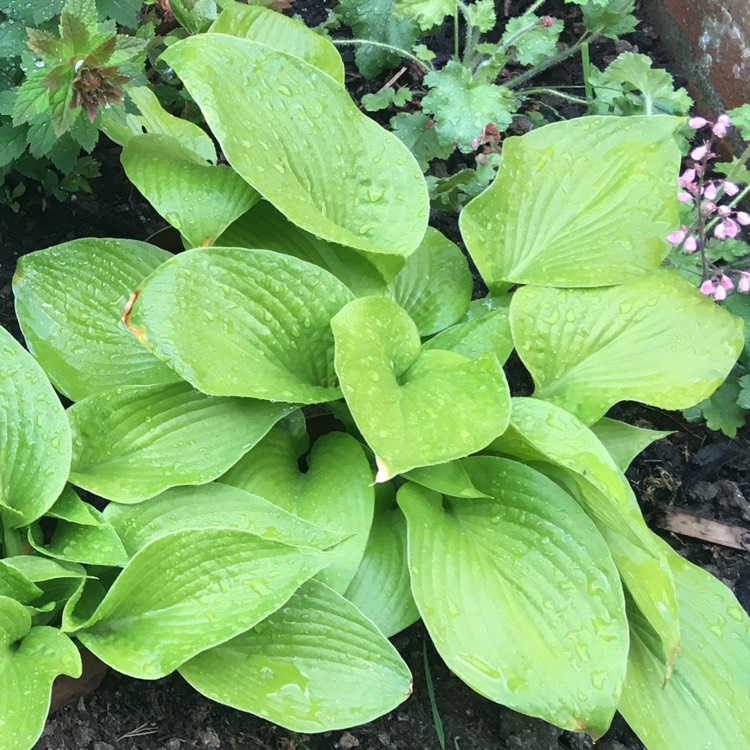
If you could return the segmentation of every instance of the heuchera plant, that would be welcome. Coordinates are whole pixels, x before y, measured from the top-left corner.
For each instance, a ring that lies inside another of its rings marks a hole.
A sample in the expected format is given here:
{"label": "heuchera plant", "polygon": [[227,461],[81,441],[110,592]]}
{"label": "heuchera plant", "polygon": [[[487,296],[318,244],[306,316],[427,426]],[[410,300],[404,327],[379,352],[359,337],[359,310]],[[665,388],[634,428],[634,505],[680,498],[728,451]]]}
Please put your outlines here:
{"label": "heuchera plant", "polygon": [[[742,322],[661,263],[670,248],[664,238],[677,221],[678,117],[595,117],[551,125],[506,142],[498,179],[460,216],[462,237],[491,294],[472,303],[468,262],[456,245],[428,225],[427,191],[419,166],[402,143],[359,112],[343,88],[341,60],[328,42],[278,14],[240,4],[224,11],[210,31],[175,44],[164,54],[199,106],[229,165],[215,165],[191,138],[143,132],[124,139],[123,163],[130,179],[182,236],[187,250],[176,255],[140,241],[83,238],[22,257],[13,284],[19,321],[31,355],[2,331],[0,648],[0,746],[28,750],[42,729],[54,675],[81,672],[76,641],[122,673],[149,680],[177,671],[202,694],[297,731],[316,732],[360,724],[392,709],[411,692],[410,672],[386,638],[422,618],[440,654],[457,675],[488,699],[599,738],[618,709],[651,750],[749,745],[750,620],[726,586],[677,555],[647,528],[623,471],[636,453],[661,435],[605,417],[608,408],[624,398],[674,410],[696,404],[721,384],[743,344]],[[502,366],[514,348],[534,379],[534,397],[512,397]],[[65,412],[49,382],[74,403]]]}

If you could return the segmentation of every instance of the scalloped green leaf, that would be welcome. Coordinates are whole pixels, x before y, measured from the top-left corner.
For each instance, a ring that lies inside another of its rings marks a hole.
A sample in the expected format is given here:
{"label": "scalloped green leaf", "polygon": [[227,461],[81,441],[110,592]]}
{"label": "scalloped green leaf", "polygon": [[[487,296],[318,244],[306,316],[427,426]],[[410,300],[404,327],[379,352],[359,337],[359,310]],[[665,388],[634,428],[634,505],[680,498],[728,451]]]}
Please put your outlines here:
{"label": "scalloped green leaf", "polygon": [[182,666],[179,672],[195,689],[213,700],[252,713],[296,732],[321,732],[344,728],[368,722],[390,711],[411,694],[411,674],[396,650],[369,620],[352,604],[323,583],[312,580],[303,584],[284,606],[254,628],[228,642],[200,654]]}
{"label": "scalloped green leaf", "polygon": [[180,232],[192,247],[213,245],[217,237],[233,222],[253,206],[260,198],[259,194],[229,166],[211,164],[172,137],[156,134],[144,134],[132,138],[125,144],[121,157],[122,164],[128,178],[161,216]]}
{"label": "scalloped green leaf", "polygon": [[333,78],[336,82],[343,86],[345,74],[344,64],[334,44],[298,21],[289,18],[276,11],[263,7],[231,3],[219,16],[210,28],[208,32],[226,34],[255,41],[295,56],[316,67]]}
{"label": "scalloped green leaf", "polygon": [[194,390],[188,383],[181,382],[172,385],[148,387],[128,386],[92,395],[69,408],[68,415],[73,435],[73,458],[69,482],[108,499],[126,503],[140,502],[174,486],[203,484],[221,475],[262,438],[277,421],[292,410],[289,405],[255,400],[209,396]]}
{"label": "scalloped green leaf", "polygon": [[461,234],[482,277],[490,288],[515,283],[562,287],[594,287],[631,281],[657,268],[670,249],[665,235],[680,222],[674,192],[682,156],[674,135],[683,122],[682,118],[658,116],[621,118],[587,117],[555,123],[505,141],[499,173],[491,186],[466,206],[460,217]]}
{"label": "scalloped green leaf", "polygon": [[137,338],[199,390],[216,396],[239,396],[300,403],[316,403],[340,399],[333,363],[333,339],[329,320],[353,297],[348,288],[326,271],[302,260],[270,251],[235,248],[210,248],[185,251],[163,265],[143,283],[126,323]]}
{"label": "scalloped green leaf", "polygon": [[76,632],[76,637],[100,659],[122,673],[142,679],[156,679],[170,673],[200,652],[224,642],[255,626],[283,605],[298,587],[329,562],[326,553],[310,549],[293,547],[237,529],[212,528],[182,530],[157,538],[137,552],[115,581],[98,607]]}
{"label": "scalloped green leaf", "polygon": [[71,433],[62,405],[42,369],[34,359],[5,329],[0,327],[0,453],[0,521],[12,529],[30,524],[45,513],[53,504],[64,488],[71,461]]}
{"label": "scalloped green leaf", "polygon": [[12,282],[16,313],[27,344],[58,390],[75,401],[100,391],[123,385],[154,385],[176,382],[179,376],[134,339],[119,320],[131,293],[147,276],[172,256],[166,251],[149,244],[132,240],[87,238],[72,241],[21,256]]}
{"label": "scalloped green leaf", "polygon": [[428,192],[417,162],[400,140],[360,112],[344,88],[325,73],[295,57],[247,40],[216,34],[193,36],[170,47],[161,57],[173,67],[197,103],[232,167],[292,222],[324,239],[371,252],[406,256],[420,245],[428,220]]}
{"label": "scalloped green leaf", "polygon": [[673,433],[669,431],[647,429],[609,418],[604,417],[589,427],[605,447],[620,470],[625,472],[634,458],[652,443]]}
{"label": "scalloped green leaf", "polygon": [[672,270],[663,269],[632,283],[601,289],[560,289],[524,286],[513,295],[510,317],[515,346],[535,383],[534,396],[557,404],[589,424],[598,421],[613,404],[625,400],[632,400],[667,409],[687,408],[706,398],[722,383],[734,364],[744,344],[743,321],[720,308]]}
{"label": "scalloped green leaf", "polygon": [[453,352],[434,350],[422,351],[417,327],[401,306],[387,298],[369,297],[356,300],[345,307],[331,322],[336,343],[335,363],[344,395],[358,428],[376,455],[379,482],[416,467],[442,463],[477,452],[505,430],[509,418],[510,400],[507,382],[496,357],[490,354],[473,360]]}
{"label": "scalloped green leaf", "polygon": [[373,518],[374,500],[371,468],[363,448],[355,438],[344,433],[333,432],[319,438],[305,457],[306,470],[300,471],[300,455],[295,448],[293,437],[286,430],[274,429],[219,480],[265,499],[311,523],[340,534],[343,541],[336,547],[337,559],[317,575],[318,579],[339,593],[346,590],[362,560]]}
{"label": "scalloped green leaf", "polygon": [[436,648],[453,672],[482,695],[524,713],[544,719],[563,728],[587,732],[596,738],[605,733],[617,707],[624,678],[628,649],[628,635],[624,599],[617,572],[606,545],[592,521],[566,492],[540,473],[514,461],[492,457],[473,457],[463,461],[473,483],[490,498],[448,498],[409,482],[399,490],[398,501],[407,518],[409,559],[414,597]]}

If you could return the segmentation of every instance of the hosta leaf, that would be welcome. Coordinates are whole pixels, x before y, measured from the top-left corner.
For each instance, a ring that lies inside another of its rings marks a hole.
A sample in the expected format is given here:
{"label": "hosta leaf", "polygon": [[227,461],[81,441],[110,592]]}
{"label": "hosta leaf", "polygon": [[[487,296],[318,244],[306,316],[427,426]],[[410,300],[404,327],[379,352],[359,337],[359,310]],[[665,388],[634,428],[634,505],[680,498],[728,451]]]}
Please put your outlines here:
{"label": "hosta leaf", "polygon": [[307,581],[280,609],[258,625],[228,642],[200,654],[179,668],[180,674],[197,690],[211,699],[260,716],[293,731],[320,732],[348,727],[370,721],[396,707],[411,693],[411,676],[406,665],[391,644],[361,612],[339,594],[318,581]]}
{"label": "hosta leaf", "polygon": [[336,548],[337,559],[318,574],[318,579],[340,593],[346,590],[362,560],[373,518],[374,494],[369,462],[359,441],[344,433],[334,432],[323,436],[316,441],[309,455],[305,457],[306,471],[300,471],[298,454],[292,437],[286,430],[274,429],[219,480],[266,499],[287,511],[323,528],[338,533],[343,540]]}
{"label": "hosta leaf", "polygon": [[536,396],[565,408],[588,424],[598,421],[613,404],[623,400],[633,400],[668,409],[686,408],[709,396],[722,382],[735,362],[744,344],[742,321],[723,310],[673,271],[664,269],[631,283],[603,289],[564,289],[524,287],[513,296],[510,317],[514,341],[519,354],[534,379]]}
{"label": "hosta leaf", "polygon": [[406,478],[415,483],[439,493],[449,496],[463,498],[484,498],[489,497],[475,487],[468,474],[463,463],[459,459],[447,463],[413,469],[405,474]]}
{"label": "hosta leaf", "polygon": [[78,400],[94,393],[123,385],[153,385],[174,382],[180,377],[134,339],[119,320],[131,293],[141,281],[172,255],[164,250],[139,241],[88,238],[76,240],[25,255],[20,258],[13,281],[16,313],[27,344],[56,387],[72,400]]}
{"label": "hosta leaf", "polygon": [[198,653],[228,640],[254,626],[284,604],[294,591],[328,562],[326,553],[285,545],[241,530],[216,528],[178,531],[156,539],[136,553],[114,583],[99,606],[76,633],[77,638],[103,661],[124,674],[143,679],[155,679],[166,675]]}
{"label": "hosta leaf", "polygon": [[672,432],[646,429],[605,417],[590,426],[590,429],[609,452],[618,468],[622,471],[626,471],[633,459],[652,443],[673,433]]}
{"label": "hosta leaf", "polygon": [[302,403],[330,401],[340,397],[340,391],[334,386],[333,341],[329,320],[353,297],[350,291],[331,274],[309,263],[270,251],[229,248],[187,250],[166,263],[144,282],[127,322],[131,332],[190,383],[203,392],[221,396],[241,396]]}
{"label": "hosta leaf", "polygon": [[351,302],[332,321],[336,345],[336,368],[346,400],[359,429],[376,455],[379,468],[377,482],[416,467],[441,463],[470,454],[484,447],[506,429],[509,412],[509,393],[504,374],[494,355],[488,355],[472,360],[453,352],[438,350],[422,351],[416,326],[403,309],[388,298],[368,297]]}
{"label": "hosta leaf", "polygon": [[305,546],[317,549],[328,548],[341,540],[341,535],[319,527],[283,510],[269,501],[238,488],[214,482],[194,487],[176,487],[137,505],[109,504],[103,515],[116,531],[130,557],[145,545],[162,536],[184,529],[229,528],[247,531],[262,537],[294,546]]}
{"label": "hosta leaf", "polygon": [[69,482],[109,499],[129,503],[143,501],[173,486],[199,484],[213,480],[231,466],[266,434],[279,419],[291,410],[288,405],[253,400],[205,396],[183,382],[172,385],[149,387],[123,387],[91,396],[68,409],[73,438],[73,459]]}
{"label": "hosta leaf", "polygon": [[416,622],[420,617],[412,594],[407,559],[406,519],[396,503],[392,484],[379,484],[377,488],[375,513],[363,559],[345,594],[378,628],[386,637],[390,637]]}
{"label": "hosta leaf", "polygon": [[226,229],[217,241],[217,245],[228,247],[261,248],[296,257],[325,269],[335,276],[358,296],[382,294],[386,286],[383,277],[374,264],[376,258],[384,258],[388,256],[370,256],[373,262],[367,259],[362,252],[329,243],[301,229],[290,222],[267,201],[261,201]]}
{"label": "hosta leaf", "polygon": [[0,683],[4,687],[0,692],[0,747],[4,750],[27,750],[34,745],[42,732],[49,708],[52,683],[57,675],[66,674],[72,677],[79,677],[81,673],[81,662],[77,648],[69,638],[58,630],[50,627],[31,627],[31,617],[21,603],[0,595]]}
{"label": "hosta leaf", "polygon": [[121,160],[128,178],[160,214],[183,235],[191,246],[213,245],[217,237],[235,220],[260,200],[258,193],[227,165],[212,165],[172,137],[155,134],[144,134],[129,139],[123,149]]}
{"label": "hosta leaf", "polygon": [[683,636],[681,647],[672,676],[665,684],[660,670],[659,640],[635,607],[629,609],[632,643],[627,675],[619,710],[649,750],[673,750],[677,748],[737,748],[750,746],[750,694],[747,689],[747,676],[750,672],[750,619],[730,590],[708,573],[680,557],[662,541],[676,582]]}
{"label": "hosta leaf", "polygon": [[295,56],[316,67],[326,73],[343,86],[344,82],[344,64],[335,46],[329,40],[298,22],[268,8],[232,3],[219,16],[208,31],[215,33],[222,33],[255,41]]}
{"label": "hosta leaf", "polygon": [[600,736],[606,731],[617,705],[624,677],[628,648],[628,635],[622,590],[606,545],[593,523],[569,495],[535,470],[513,461],[491,457],[474,457],[463,461],[474,484],[490,498],[452,499],[410,483],[399,489],[398,502],[406,514],[412,587],[417,605],[439,653],[454,672],[478,692],[495,701],[565,728]]}
{"label": "hosta leaf", "polygon": [[455,352],[464,356],[475,359],[486,354],[494,354],[501,366],[505,363],[513,349],[513,345],[509,317],[509,313],[507,309],[490,310],[486,315],[461,322],[441,332],[424,343],[424,349],[442,349]]}
{"label": "hosta leaf", "polygon": [[11,528],[27,525],[41,516],[52,506],[64,487],[71,461],[71,434],[63,408],[42,369],[5,329],[0,328],[0,454],[0,521]]}
{"label": "hosta leaf", "polygon": [[[400,140],[360,112],[344,88],[326,74],[292,56],[246,40],[217,34],[190,37],[172,46],[161,56],[173,67],[197,103],[233,168],[296,225],[325,239],[367,251],[406,256],[416,248],[424,235],[428,212],[427,190],[417,163]],[[293,94],[304,90],[302,98]]]}
{"label": "hosta leaf", "polygon": [[636,279],[657,267],[670,249],[664,237],[679,222],[674,193],[681,155],[673,135],[683,120],[666,116],[629,118],[588,117],[552,124],[504,142],[502,162],[495,183],[467,205],[460,218],[461,233],[483,279],[491,288],[508,282],[557,286],[585,287],[618,284]]}
{"label": "hosta leaf", "polygon": [[437,230],[430,227],[418,249],[408,257],[405,265],[389,287],[390,295],[410,316],[416,324],[421,336],[428,336],[438,332],[457,322],[467,311],[471,298],[473,282],[468,263],[459,248]]}

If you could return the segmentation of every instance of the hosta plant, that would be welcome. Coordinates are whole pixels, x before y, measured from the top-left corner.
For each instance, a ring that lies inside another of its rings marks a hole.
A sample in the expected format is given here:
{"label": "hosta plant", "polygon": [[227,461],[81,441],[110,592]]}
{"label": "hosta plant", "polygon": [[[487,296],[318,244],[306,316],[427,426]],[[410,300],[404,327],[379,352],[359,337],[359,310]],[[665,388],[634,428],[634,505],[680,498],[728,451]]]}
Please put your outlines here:
{"label": "hosta plant", "polygon": [[[212,30],[172,45],[165,56],[202,111],[228,163],[216,164],[187,140],[153,133],[130,136],[121,156],[129,178],[181,235],[187,250],[176,255],[137,241],[81,239],[28,254],[19,263],[12,287],[28,353],[6,333],[2,337],[0,634],[1,748],[29,748],[42,728],[53,675],[79,672],[76,640],[123,674],[152,680],[176,671],[205,696],[302,732],[324,731],[362,723],[395,707],[412,689],[408,669],[386,638],[422,618],[440,654],[455,674],[487,698],[569,729],[600,737],[618,709],[651,750],[734,747],[750,743],[748,618],[724,584],[682,559],[647,528],[623,470],[657,434],[606,417],[609,407],[623,399],[674,409],[700,402],[723,381],[743,343],[742,323],[661,264],[669,248],[664,238],[677,217],[672,186],[678,172],[677,117],[593,118],[552,125],[507,141],[497,181],[462,212],[462,237],[490,294],[471,302],[472,279],[466,258],[454,243],[428,225],[427,192],[419,166],[401,142],[360,113],[341,84],[341,65],[330,44],[266,9],[234,6],[221,15]],[[512,396],[502,367],[514,348],[535,381],[533,397]],[[74,403],[64,412],[51,385]]]}

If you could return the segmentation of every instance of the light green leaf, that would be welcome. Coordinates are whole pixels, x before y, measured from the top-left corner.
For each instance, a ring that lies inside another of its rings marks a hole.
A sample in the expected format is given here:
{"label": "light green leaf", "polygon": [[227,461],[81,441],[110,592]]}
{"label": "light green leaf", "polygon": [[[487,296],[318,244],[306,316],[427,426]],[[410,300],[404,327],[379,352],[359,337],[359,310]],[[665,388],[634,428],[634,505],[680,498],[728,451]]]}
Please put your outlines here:
{"label": "light green leaf", "polygon": [[404,476],[411,481],[429,489],[447,496],[462,498],[488,498],[486,494],[477,489],[472,482],[462,462],[457,460],[433,466],[416,468],[408,472]]}
{"label": "light green leaf", "polygon": [[494,184],[467,205],[460,218],[461,233],[484,281],[492,288],[509,282],[574,287],[620,284],[637,278],[656,268],[668,252],[667,233],[680,223],[674,193],[681,155],[674,134],[684,121],[670,117],[633,117],[626,120],[609,117],[586,117],[549,125],[504,142],[501,166]]}
{"label": "light green leaf", "polygon": [[434,123],[423,111],[398,113],[391,119],[390,123],[392,130],[398,137],[412,152],[422,170],[426,171],[430,162],[434,159],[447,159],[454,150],[454,144],[452,140],[444,144],[439,141]]}
{"label": "light green leaf", "polygon": [[534,379],[536,397],[552,402],[566,409],[588,424],[598,421],[613,404],[623,400],[633,400],[667,409],[687,408],[709,396],[722,382],[735,362],[744,344],[742,321],[723,310],[703,295],[675,271],[663,269],[635,282],[603,289],[560,289],[537,287],[524,287],[514,294],[510,314],[512,332],[518,353]]}
{"label": "light green leaf", "polygon": [[123,385],[159,385],[177,381],[179,376],[134,339],[125,328],[120,319],[129,297],[143,279],[171,256],[168,252],[149,244],[132,240],[86,238],[68,242],[20,257],[13,281],[16,314],[28,346],[57,388],[74,401],[104,390]]}
{"label": "light green leaf", "polygon": [[45,513],[53,504],[63,490],[71,462],[71,438],[70,429],[61,404],[40,366],[5,329],[0,327],[0,453],[0,522],[12,529],[30,524]]}
{"label": "light green leaf", "polygon": [[27,750],[35,744],[43,729],[49,708],[52,683],[57,675],[64,674],[74,677],[81,676],[81,662],[77,648],[69,638],[58,630],[50,627],[32,627],[30,616],[21,603],[0,595],[0,683],[3,687],[0,698],[0,750]]}
{"label": "light green leaf", "polygon": [[673,433],[672,432],[647,429],[616,420],[604,417],[589,427],[604,446],[613,459],[620,471],[625,472],[634,458],[652,443]]}
{"label": "light green leaf", "polygon": [[363,559],[345,594],[378,628],[386,637],[390,637],[416,622],[420,617],[412,594],[407,559],[407,544],[406,519],[396,503],[393,485],[389,483],[376,485],[376,505],[374,517]]}
{"label": "light green leaf", "polygon": [[129,139],[123,149],[121,160],[128,178],[160,214],[186,238],[191,247],[213,245],[217,237],[234,221],[254,205],[260,198],[259,194],[227,165],[211,165],[172,137],[155,134],[144,134]]}
{"label": "light green leaf", "polygon": [[570,496],[544,476],[522,464],[494,457],[473,457],[463,462],[474,484],[491,498],[451,499],[408,482],[399,490],[398,499],[407,519],[410,569],[415,600],[437,649],[452,671],[479,693],[495,701],[567,729],[589,732],[595,738],[604,734],[615,712],[625,674],[629,639],[622,590],[609,551],[593,523]]}
{"label": "light green leaf", "polygon": [[198,105],[227,158],[238,173],[294,223],[324,239],[371,252],[406,256],[419,245],[427,225],[428,201],[426,187],[417,163],[401,142],[359,111],[344,88],[323,72],[294,57],[259,44],[223,35],[213,34],[187,38],[170,47],[162,56],[176,71]]}
{"label": "light green leaf", "polygon": [[136,337],[174,368],[186,380],[205,393],[222,396],[240,396],[301,403],[318,403],[340,398],[333,365],[333,339],[329,320],[354,296],[338,279],[315,265],[270,251],[232,248],[210,248],[185,251],[163,265],[144,282],[126,323]]}
{"label": "light green leaf", "polygon": [[557,43],[564,26],[562,19],[555,19],[548,25],[543,25],[541,17],[527,13],[509,19],[500,42],[506,49],[510,47],[515,48],[514,58],[522,65],[534,66],[543,62],[546,58],[554,56],[557,52]]}
{"label": "light green leaf", "polygon": [[434,350],[422,351],[416,326],[403,309],[388,298],[368,297],[349,303],[331,322],[336,343],[335,363],[345,398],[359,429],[376,455],[378,474],[376,481],[385,481],[395,475],[416,467],[446,462],[472,453],[484,447],[506,429],[509,412],[509,393],[504,374],[494,354],[472,360],[453,352]]}
{"label": "light green leaf", "polygon": [[97,609],[76,633],[76,637],[99,658],[122,673],[142,679],[155,679],[167,675],[198,653],[226,641],[255,626],[284,604],[297,588],[329,562],[326,553],[293,547],[240,530],[219,528],[179,531],[158,538],[137,552],[116,580]]}
{"label": "light green leaf", "polygon": [[619,709],[629,724],[650,750],[674,750],[678,748],[737,748],[750,746],[750,693],[747,689],[747,676],[750,672],[750,620],[730,590],[708,573],[680,557],[659,539],[660,545],[664,547],[676,582],[683,636],[673,675],[665,684],[660,669],[659,640],[637,610],[629,607],[632,643],[626,680]]}
{"label": "light green leaf", "polygon": [[379,270],[383,260],[388,260],[388,256],[376,256],[328,242],[299,228],[289,221],[267,201],[260,201],[257,205],[230,225],[218,239],[216,244],[223,247],[261,248],[292,256],[323,268],[335,276],[358,296],[377,295],[384,293],[385,281]]}
{"label": "light green leaf", "polygon": [[403,17],[415,20],[423,30],[427,31],[442,23],[447,16],[453,16],[457,8],[457,0],[396,0],[394,7],[394,13]]}
{"label": "light green leaf", "polygon": [[300,23],[268,8],[232,3],[219,16],[208,31],[226,34],[258,42],[297,57],[326,73],[343,86],[345,73],[342,59],[333,43]]}
{"label": "light green leaf", "polygon": [[318,574],[318,579],[340,593],[346,590],[362,560],[373,518],[374,500],[371,469],[363,448],[356,439],[344,433],[333,432],[318,439],[305,459],[306,471],[299,471],[300,454],[295,449],[293,438],[286,430],[274,429],[219,480],[261,497],[313,524],[338,533],[343,540],[336,548],[337,559]]}
{"label": "light green leaf", "polygon": [[428,336],[438,332],[457,322],[466,312],[471,299],[473,280],[466,258],[456,244],[432,227],[428,227],[427,232],[420,246],[407,259],[404,267],[389,287],[390,295],[409,315],[415,323],[421,336]]}
{"label": "light green leaf", "polygon": [[389,86],[379,90],[375,93],[363,95],[361,101],[363,108],[369,112],[375,112],[388,109],[390,105],[394,105],[397,109],[403,107],[407,102],[411,102],[413,97],[412,91],[406,87],[396,88]]}
{"label": "light green leaf", "polygon": [[213,700],[252,713],[296,732],[320,732],[344,728],[370,721],[392,710],[411,694],[411,676],[406,665],[391,644],[359,610],[339,594],[318,581],[308,581],[273,615],[233,640],[199,654],[181,667],[179,672],[195,689]]}
{"label": "light green leaf", "polygon": [[150,387],[123,387],[91,396],[77,403],[68,410],[73,437],[73,459],[69,482],[109,499],[127,503],[138,502],[154,496],[171,487],[205,483],[222,474],[263,437],[274,424],[291,409],[288,405],[247,399],[211,397],[194,390],[186,382],[171,385]]}
{"label": "light green leaf", "polygon": [[160,537],[173,532],[190,529],[226,528],[247,531],[270,540],[294,546],[305,546],[317,549],[327,549],[341,540],[341,535],[312,524],[284,510],[265,499],[251,494],[240,488],[214,482],[194,487],[176,487],[137,505],[108,504],[103,516],[115,529],[130,557],[149,543]]}
{"label": "light green leaf", "polygon": [[495,355],[500,365],[504,365],[513,349],[513,345],[509,317],[509,309],[490,310],[485,316],[470,319],[453,326],[441,332],[424,343],[424,349],[441,349],[455,352],[472,359],[491,353]]}

